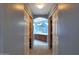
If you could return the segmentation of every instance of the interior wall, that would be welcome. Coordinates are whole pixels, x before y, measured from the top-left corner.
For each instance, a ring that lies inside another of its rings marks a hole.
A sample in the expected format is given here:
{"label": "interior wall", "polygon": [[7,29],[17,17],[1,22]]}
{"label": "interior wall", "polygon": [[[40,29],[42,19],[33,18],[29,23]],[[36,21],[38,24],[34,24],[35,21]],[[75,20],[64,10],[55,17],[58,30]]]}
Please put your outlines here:
{"label": "interior wall", "polygon": [[4,21],[5,17],[2,16],[6,15],[2,12],[4,12],[4,8],[1,7],[2,5],[1,3],[0,5],[0,54],[4,53],[3,52],[3,29]]}
{"label": "interior wall", "polygon": [[[58,35],[59,41],[59,54],[63,54],[61,55],[65,54],[69,55],[70,54],[74,54],[72,55],[77,54],[79,54],[79,4],[69,4],[69,8],[67,6],[67,8],[63,10],[64,9],[60,10],[59,11],[59,20],[58,25],[59,23],[58,31],[59,31]],[[68,5],[68,4],[64,4],[67,5]],[[59,3],[59,5],[60,5],[60,4]]]}
{"label": "interior wall", "polygon": [[9,9],[8,7],[10,6],[13,4],[11,4],[8,6],[8,4],[3,4],[1,5],[0,6],[0,25],[1,23],[0,28],[1,26],[0,31],[0,35],[1,33],[0,38],[0,53],[7,54],[16,54],[14,55],[19,54],[24,54],[24,15],[23,11]]}

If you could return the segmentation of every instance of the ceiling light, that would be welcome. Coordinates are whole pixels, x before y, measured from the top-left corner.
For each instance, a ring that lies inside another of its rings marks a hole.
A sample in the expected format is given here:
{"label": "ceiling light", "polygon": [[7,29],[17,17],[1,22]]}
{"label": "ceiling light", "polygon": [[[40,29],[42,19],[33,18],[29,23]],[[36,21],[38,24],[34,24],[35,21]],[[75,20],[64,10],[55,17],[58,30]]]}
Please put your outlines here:
{"label": "ceiling light", "polygon": [[42,9],[44,6],[44,4],[36,4],[37,8]]}
{"label": "ceiling light", "polygon": [[22,4],[14,4],[13,7],[14,9],[19,10],[24,10],[24,5]]}
{"label": "ceiling light", "polygon": [[70,7],[70,5],[68,4],[59,4],[58,7],[59,10],[68,10]]}

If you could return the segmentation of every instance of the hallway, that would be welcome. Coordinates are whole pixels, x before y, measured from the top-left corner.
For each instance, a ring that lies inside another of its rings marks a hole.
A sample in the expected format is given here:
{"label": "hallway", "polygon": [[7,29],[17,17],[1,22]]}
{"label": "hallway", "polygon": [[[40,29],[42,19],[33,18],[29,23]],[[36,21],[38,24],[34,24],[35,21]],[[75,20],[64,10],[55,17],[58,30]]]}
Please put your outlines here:
{"label": "hallway", "polygon": [[46,46],[41,46],[43,45],[39,46],[41,45],[37,46],[34,46],[33,49],[31,49],[29,53],[31,54],[29,55],[52,55],[52,50],[47,48]]}
{"label": "hallway", "polygon": [[36,39],[33,40],[33,44],[34,46],[38,46],[41,45],[39,46],[45,45],[43,46],[48,47],[48,43],[47,42],[43,42]]}
{"label": "hallway", "polygon": [[0,54],[7,55],[75,55],[73,54],[78,55],[79,53],[79,4],[72,4],[68,3],[70,4],[61,3],[55,4],[57,3],[31,3],[17,4],[19,3],[13,4],[9,4],[10,3],[6,4],[0,4]]}
{"label": "hallway", "polygon": [[30,35],[30,43],[29,41],[31,50],[29,52],[30,55],[51,55],[52,53],[52,41],[50,40],[53,40],[49,38],[49,34],[51,34],[47,31],[49,30],[48,25],[49,22],[48,19],[49,21],[48,17],[53,7],[54,9],[55,5],[56,4],[51,3],[53,4],[46,3],[48,4],[41,3],[35,4],[37,3],[27,3],[29,4],[25,4],[25,5],[27,9],[27,12],[29,8],[30,12],[29,12],[32,16],[33,18],[29,20],[31,21],[30,24],[31,22],[30,27],[31,25],[30,33],[31,37]]}
{"label": "hallway", "polygon": [[[33,25],[32,21],[36,18],[41,17],[47,18],[48,20],[48,33],[47,37],[48,41],[48,46],[49,48],[44,47],[45,46],[40,46],[36,47],[36,46],[32,48],[33,40],[31,39],[33,39],[32,35],[33,31],[32,32],[33,28],[34,27],[29,27],[32,29],[28,31],[31,33],[30,36],[30,40],[29,44],[30,42],[31,52],[30,50],[31,54],[45,54],[46,51],[46,54],[51,54],[51,53],[50,51],[52,50],[52,54],[55,55],[68,55],[79,54],[79,45],[78,47],[79,43],[79,25],[78,27],[79,23],[79,4],[64,4],[66,3],[54,4],[53,3],[51,4],[52,3],[48,4],[50,3],[44,4],[33,4],[29,3],[31,4],[26,4],[26,6],[30,8],[31,13],[32,12],[31,16],[34,18],[30,18],[29,16],[30,22],[31,20],[30,25],[33,26],[32,23]],[[43,35],[43,37],[40,35],[37,34],[39,33],[35,34],[36,36],[36,38],[45,38],[46,36],[44,37],[44,35]],[[39,21],[41,21],[41,19],[39,19],[38,23],[39,23],[40,26],[40,22]],[[49,47],[50,48],[52,49],[50,50]],[[30,14],[30,12],[28,13]]]}

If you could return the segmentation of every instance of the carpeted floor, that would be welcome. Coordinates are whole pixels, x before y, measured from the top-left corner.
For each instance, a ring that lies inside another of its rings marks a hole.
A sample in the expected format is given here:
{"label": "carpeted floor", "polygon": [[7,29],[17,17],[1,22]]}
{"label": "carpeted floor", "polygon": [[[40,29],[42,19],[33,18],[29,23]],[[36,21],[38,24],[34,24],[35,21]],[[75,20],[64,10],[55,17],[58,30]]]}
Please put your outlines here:
{"label": "carpeted floor", "polygon": [[46,46],[34,46],[30,51],[30,55],[52,55],[52,50],[47,48]]}

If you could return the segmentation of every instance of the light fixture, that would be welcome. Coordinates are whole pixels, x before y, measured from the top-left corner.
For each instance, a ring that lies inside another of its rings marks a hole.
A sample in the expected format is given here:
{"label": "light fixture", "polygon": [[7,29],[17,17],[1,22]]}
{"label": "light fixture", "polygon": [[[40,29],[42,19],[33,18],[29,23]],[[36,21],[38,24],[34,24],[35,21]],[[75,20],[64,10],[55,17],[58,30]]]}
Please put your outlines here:
{"label": "light fixture", "polygon": [[13,8],[17,10],[24,10],[24,5],[22,4],[13,4]]}
{"label": "light fixture", "polygon": [[66,10],[70,9],[70,4],[59,4],[58,7],[59,10]]}
{"label": "light fixture", "polygon": [[36,7],[40,9],[42,9],[44,6],[44,4],[40,3],[41,4],[36,4]]}

